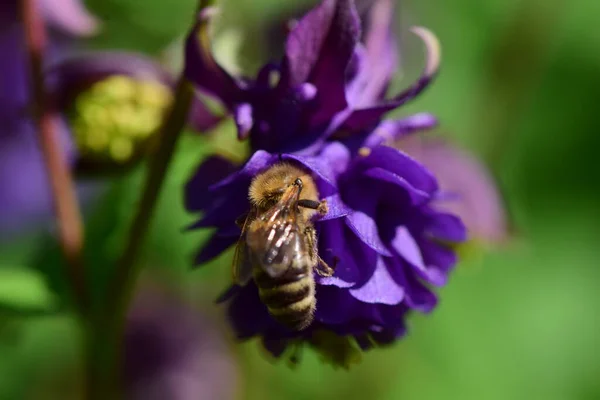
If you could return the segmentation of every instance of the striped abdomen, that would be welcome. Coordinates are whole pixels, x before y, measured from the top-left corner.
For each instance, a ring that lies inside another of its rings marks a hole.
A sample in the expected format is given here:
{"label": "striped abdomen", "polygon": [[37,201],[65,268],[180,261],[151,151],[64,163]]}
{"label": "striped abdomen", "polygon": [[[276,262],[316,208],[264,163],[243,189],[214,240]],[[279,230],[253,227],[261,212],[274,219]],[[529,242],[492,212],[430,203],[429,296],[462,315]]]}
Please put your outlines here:
{"label": "striped abdomen", "polygon": [[310,268],[299,274],[292,274],[288,273],[281,277],[275,278],[271,277],[259,267],[255,267],[254,272],[254,278],[259,291],[259,295],[262,301],[267,307],[270,314],[280,323],[293,330],[301,330],[307,327],[311,324],[316,306],[315,287],[315,281]]}

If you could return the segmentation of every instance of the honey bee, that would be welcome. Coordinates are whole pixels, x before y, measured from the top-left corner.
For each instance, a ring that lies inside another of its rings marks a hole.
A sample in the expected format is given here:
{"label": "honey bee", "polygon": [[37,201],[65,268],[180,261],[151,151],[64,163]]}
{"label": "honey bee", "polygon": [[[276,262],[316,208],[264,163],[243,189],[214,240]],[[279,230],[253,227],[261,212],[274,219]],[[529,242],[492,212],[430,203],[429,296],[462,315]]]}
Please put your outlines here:
{"label": "honey bee", "polygon": [[317,247],[317,234],[311,219],[318,214],[325,215],[328,211],[326,200],[319,201],[317,188],[309,173],[298,167],[286,162],[280,162],[254,178],[249,189],[251,208],[243,223],[237,221],[243,230],[234,254],[233,269],[234,281],[240,285],[244,285],[253,277],[259,291],[259,297],[275,320],[293,330],[303,330],[312,323],[316,306],[314,271],[324,276],[331,276],[335,270],[319,257]]}

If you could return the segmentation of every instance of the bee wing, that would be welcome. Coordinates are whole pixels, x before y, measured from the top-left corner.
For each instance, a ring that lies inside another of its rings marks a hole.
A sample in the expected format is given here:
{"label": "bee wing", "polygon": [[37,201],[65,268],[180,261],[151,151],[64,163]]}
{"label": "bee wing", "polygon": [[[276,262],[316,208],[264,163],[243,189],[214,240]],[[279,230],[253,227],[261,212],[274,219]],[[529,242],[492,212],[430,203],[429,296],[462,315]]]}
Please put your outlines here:
{"label": "bee wing", "polygon": [[297,214],[295,204],[290,206],[283,203],[275,207],[260,218],[266,222],[257,224],[247,232],[247,242],[257,263],[273,278],[281,276],[293,268],[304,268],[308,254],[305,240],[297,221]]}
{"label": "bee wing", "polygon": [[235,221],[242,230],[240,238],[237,242],[234,252],[232,266],[233,282],[241,286],[246,285],[252,277],[252,265],[247,246],[245,235],[248,222],[255,217],[255,213],[251,211],[251,212],[238,218],[239,219]]}
{"label": "bee wing", "polygon": [[236,245],[233,257],[233,266],[232,270],[234,283],[244,287],[249,281],[252,277],[252,264],[248,253],[248,249],[245,240],[243,235],[238,241]]}

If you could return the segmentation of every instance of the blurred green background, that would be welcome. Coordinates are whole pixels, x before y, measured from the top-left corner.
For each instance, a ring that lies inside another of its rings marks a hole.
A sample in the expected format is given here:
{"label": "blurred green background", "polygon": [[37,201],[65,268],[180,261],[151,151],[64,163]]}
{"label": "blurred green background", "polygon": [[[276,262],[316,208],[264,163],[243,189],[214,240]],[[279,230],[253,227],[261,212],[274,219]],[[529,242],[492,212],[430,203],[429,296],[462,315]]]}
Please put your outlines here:
{"label": "blurred green background", "polygon": [[[347,372],[324,365],[309,351],[296,371],[265,359],[256,342],[232,346],[239,368],[238,391],[240,399],[323,399],[327,398],[404,400],[497,399],[591,400],[600,398],[600,271],[598,267],[600,235],[600,170],[598,166],[600,69],[600,3],[596,0],[445,0],[398,1],[396,30],[402,39],[403,74],[394,86],[400,88],[416,76],[423,60],[420,45],[407,31],[410,25],[425,25],[434,31],[442,41],[443,65],[438,81],[417,101],[399,111],[399,115],[428,110],[441,117],[440,133],[480,156],[496,176],[507,203],[514,238],[506,245],[464,260],[442,292],[440,306],[430,315],[411,318],[409,335],[395,347],[366,353],[362,364]],[[7,305],[0,309],[0,399],[43,398],[65,399],[68,385],[57,371],[77,371],[77,326],[66,314],[52,312],[61,302],[54,293],[61,291],[60,267],[55,249],[37,237],[0,245],[0,303]],[[215,143],[200,137],[186,137],[180,145],[161,199],[144,253],[148,263],[197,303],[216,315],[223,310],[212,303],[229,277],[229,254],[198,270],[190,271],[191,258],[207,233],[182,233],[182,228],[195,219],[183,210],[181,186]],[[102,33],[88,44],[94,48],[136,49],[161,58],[175,69],[181,65],[180,40],[193,14],[196,0],[88,0],[87,5],[104,23]],[[269,38],[279,19],[315,3],[307,0],[225,0],[216,34],[216,56],[230,67],[252,72],[270,55]],[[88,210],[90,253],[99,283],[107,272],[103,261],[114,255],[131,216],[143,171],[137,171],[114,182],[98,205]],[[234,128],[225,122],[220,133],[232,141]],[[48,387],[44,396],[32,394],[32,386]]]}

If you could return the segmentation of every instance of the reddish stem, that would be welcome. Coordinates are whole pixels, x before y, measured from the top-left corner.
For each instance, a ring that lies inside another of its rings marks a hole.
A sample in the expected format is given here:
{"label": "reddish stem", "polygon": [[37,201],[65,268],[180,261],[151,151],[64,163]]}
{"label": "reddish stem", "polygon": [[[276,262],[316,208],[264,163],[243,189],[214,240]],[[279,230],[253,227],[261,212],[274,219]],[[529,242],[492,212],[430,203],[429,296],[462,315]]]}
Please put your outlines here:
{"label": "reddish stem", "polygon": [[68,270],[68,274],[77,304],[82,312],[87,305],[84,288],[84,280],[82,256],[83,242],[83,226],[73,182],[66,160],[66,156],[59,140],[56,127],[57,115],[50,110],[48,96],[45,90],[43,68],[43,58],[47,42],[46,32],[43,19],[39,12],[40,7],[35,0],[21,0],[21,11],[25,34],[26,51],[29,57],[30,72],[32,88],[32,102],[35,120],[39,133],[40,145],[43,153],[53,195],[55,212],[59,230],[60,242]]}

